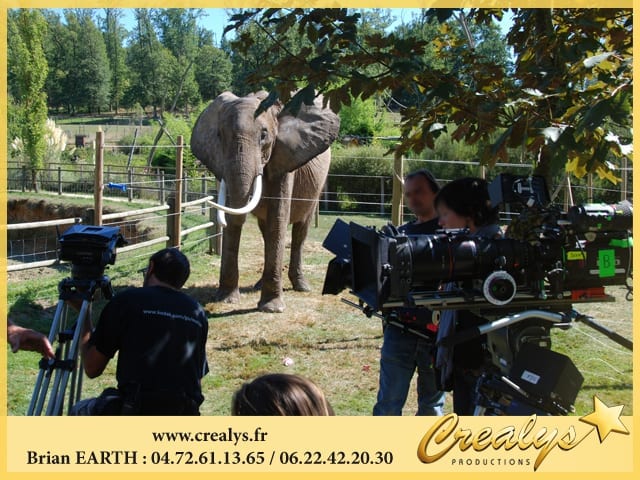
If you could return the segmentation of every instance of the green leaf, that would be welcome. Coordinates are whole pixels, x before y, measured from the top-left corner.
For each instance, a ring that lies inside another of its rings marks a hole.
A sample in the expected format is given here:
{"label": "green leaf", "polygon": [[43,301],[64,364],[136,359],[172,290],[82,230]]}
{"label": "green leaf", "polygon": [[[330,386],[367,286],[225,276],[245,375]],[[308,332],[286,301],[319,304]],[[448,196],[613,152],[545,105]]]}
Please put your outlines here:
{"label": "green leaf", "polygon": [[611,113],[611,103],[609,99],[605,99],[596,103],[587,110],[585,114],[576,127],[576,129],[582,129],[593,130],[604,123],[605,118]]}
{"label": "green leaf", "polygon": [[264,112],[277,102],[279,97],[277,91],[271,90],[268,95],[259,105],[254,115],[257,118],[260,114]]}

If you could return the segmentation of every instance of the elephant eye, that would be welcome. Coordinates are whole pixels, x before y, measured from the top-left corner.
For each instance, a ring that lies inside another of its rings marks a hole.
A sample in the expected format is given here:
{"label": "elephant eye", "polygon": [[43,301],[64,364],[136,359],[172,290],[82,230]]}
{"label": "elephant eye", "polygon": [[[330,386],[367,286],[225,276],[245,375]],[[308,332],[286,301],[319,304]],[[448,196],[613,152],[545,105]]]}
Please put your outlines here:
{"label": "elephant eye", "polygon": [[260,141],[261,143],[265,143],[267,141],[268,137],[268,130],[265,128],[264,127],[261,131],[260,136]]}

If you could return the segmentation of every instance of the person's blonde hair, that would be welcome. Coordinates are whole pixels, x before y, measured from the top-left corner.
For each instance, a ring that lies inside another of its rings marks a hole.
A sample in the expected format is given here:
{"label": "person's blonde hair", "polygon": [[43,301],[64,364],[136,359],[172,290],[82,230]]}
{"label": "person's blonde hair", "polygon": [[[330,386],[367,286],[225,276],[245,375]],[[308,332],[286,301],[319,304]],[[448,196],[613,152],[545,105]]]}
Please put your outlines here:
{"label": "person's blonde hair", "polygon": [[232,402],[232,415],[239,416],[324,416],[335,415],[332,408],[321,389],[313,382],[301,376],[290,374],[268,374],[258,377],[250,382],[246,382],[235,392]]}

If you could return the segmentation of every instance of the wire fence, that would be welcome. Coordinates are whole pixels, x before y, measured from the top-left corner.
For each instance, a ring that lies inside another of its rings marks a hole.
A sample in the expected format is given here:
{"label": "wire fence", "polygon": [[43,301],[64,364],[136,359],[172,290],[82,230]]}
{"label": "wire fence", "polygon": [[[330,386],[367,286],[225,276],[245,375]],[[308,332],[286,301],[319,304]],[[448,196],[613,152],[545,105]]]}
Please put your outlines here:
{"label": "wire fence", "polygon": [[[320,198],[320,213],[340,213],[369,214],[386,216],[390,215],[393,189],[393,175],[339,174],[330,173]],[[118,165],[104,165],[104,197],[110,200],[143,201],[164,204],[168,193],[175,189],[175,174],[158,167],[126,167]],[[95,166],[90,164],[51,164],[35,172],[39,191],[61,195],[94,196]],[[575,203],[598,202],[612,202],[632,198],[634,191],[621,185],[595,186],[586,179],[581,180],[571,179],[571,195]],[[183,201],[186,202],[217,193],[217,181],[206,169],[200,168],[182,176],[183,192]],[[411,159],[412,165],[431,170],[442,184],[462,175],[453,175],[449,173],[438,174],[442,166],[455,165],[456,169],[464,175],[484,175],[481,166],[476,162]],[[7,165],[8,192],[33,192],[30,173],[25,165],[10,161]],[[491,170],[492,176],[505,171],[525,175],[532,173],[529,165],[509,164],[498,164]],[[549,189],[554,193],[559,189],[564,189],[566,185],[556,184]],[[369,158],[373,161],[393,162],[388,157]]]}
{"label": "wire fence", "polygon": [[[219,247],[221,231],[216,225],[215,212],[203,199],[217,196],[218,182],[204,167],[182,175],[179,183],[174,168],[169,171],[159,167],[128,167],[121,165],[105,165],[102,169],[102,190],[100,196],[109,201],[166,206],[170,195],[175,195],[180,184],[180,203],[198,202],[184,209],[185,215],[204,217],[199,225],[191,220],[186,226],[187,235],[202,229],[209,229],[195,240],[192,234],[185,242],[208,244],[210,250],[214,244]],[[368,215],[390,217],[392,213],[395,186],[393,175],[375,175],[330,173],[318,202],[318,214]],[[95,163],[76,162],[52,163],[36,171],[35,179],[39,194],[48,195],[48,202],[32,204],[27,200],[9,200],[9,223],[63,218],[62,213],[53,211],[48,204],[55,205],[54,197],[80,197],[88,200],[96,197],[96,167]],[[59,229],[53,226],[9,231],[7,257],[10,262],[39,262],[55,258]],[[173,217],[182,214],[177,212],[150,212],[134,218],[117,217],[103,224],[118,225],[133,245],[165,238]],[[623,184],[617,186],[597,187],[588,179],[552,185],[550,190],[558,196],[561,191],[565,192],[565,202],[578,199],[614,202],[620,199],[631,199],[634,192]],[[442,184],[462,175],[486,176],[484,168],[477,162],[425,159],[402,160],[413,169],[428,168]],[[26,166],[11,160],[7,165],[8,192],[31,192],[34,188],[31,175]],[[498,163],[491,171],[491,175],[506,172],[526,175],[532,172],[529,165]],[[88,223],[94,223],[87,214],[88,208],[82,206],[75,210],[63,210],[67,217],[75,217]],[[367,157],[365,161],[379,163],[387,170],[394,171],[393,157]],[[343,150],[334,155],[334,161],[353,160],[353,154]],[[502,220],[509,222],[510,212],[501,212]],[[632,171],[628,169],[620,172],[627,177]],[[403,216],[411,213],[404,207]],[[310,201],[295,198],[291,201]]]}

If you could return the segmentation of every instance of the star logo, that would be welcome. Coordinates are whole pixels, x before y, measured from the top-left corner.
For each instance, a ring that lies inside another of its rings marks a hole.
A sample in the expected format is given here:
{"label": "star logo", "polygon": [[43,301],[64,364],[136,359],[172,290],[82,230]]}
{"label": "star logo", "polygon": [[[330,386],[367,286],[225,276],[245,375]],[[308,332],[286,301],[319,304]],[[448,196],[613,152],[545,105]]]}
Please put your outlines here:
{"label": "star logo", "polygon": [[587,423],[596,427],[601,444],[611,431],[625,434],[629,434],[628,430],[622,422],[620,418],[624,405],[609,407],[602,402],[597,396],[594,396],[594,412],[580,418],[580,421]]}

